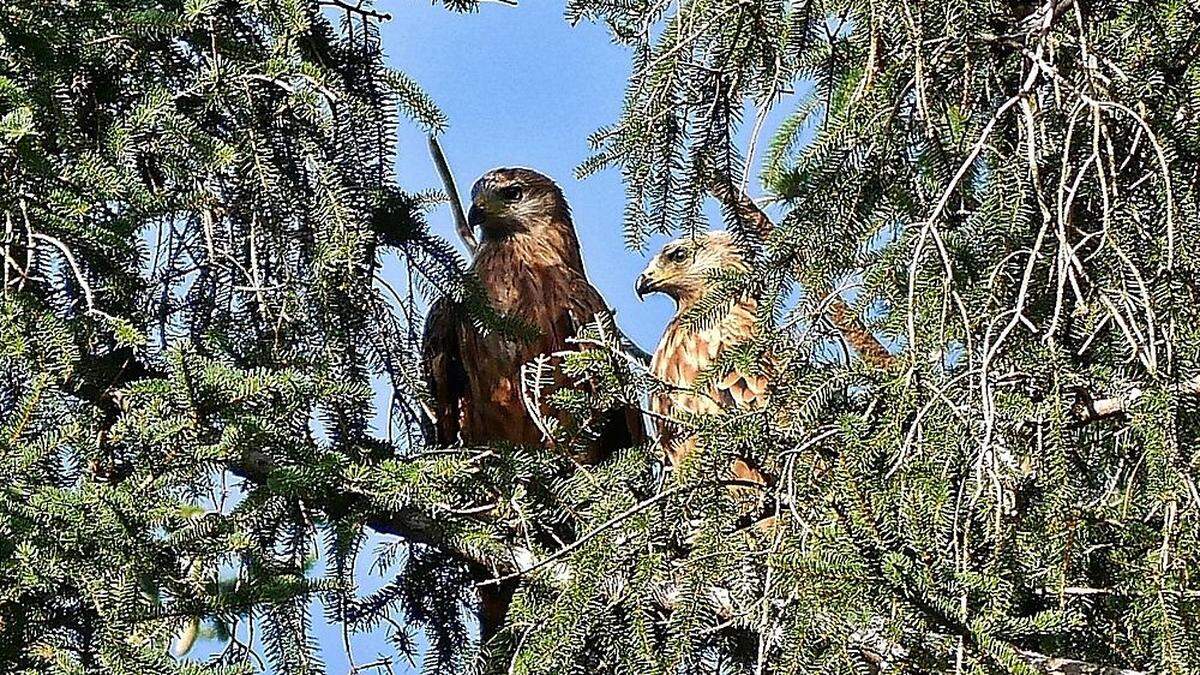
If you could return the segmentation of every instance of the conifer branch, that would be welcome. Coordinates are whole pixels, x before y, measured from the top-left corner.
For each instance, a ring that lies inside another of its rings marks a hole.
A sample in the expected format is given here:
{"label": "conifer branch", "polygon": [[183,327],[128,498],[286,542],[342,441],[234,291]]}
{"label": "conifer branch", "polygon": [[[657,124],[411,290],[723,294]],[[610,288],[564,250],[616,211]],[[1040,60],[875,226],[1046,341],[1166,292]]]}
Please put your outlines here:
{"label": "conifer branch", "polygon": [[505,575],[480,582],[478,586],[483,587],[501,584],[530,574],[567,556],[577,550],[596,537],[640,512],[678,491],[679,487],[670,487],[630,507],[593,528],[581,537],[551,554],[527,566]]}
{"label": "conifer branch", "polygon": [[90,284],[84,275],[73,253],[61,240],[43,233],[30,231],[31,239],[44,241],[54,246],[62,255],[75,280],[83,294],[87,313],[97,315],[112,321],[113,317],[97,308],[93,291]]}
{"label": "conifer branch", "polygon": [[1028,650],[1019,650],[1020,655],[1026,659],[1029,664],[1045,675],[1148,675],[1148,671],[1130,670],[1066,658],[1055,657]]}
{"label": "conifer branch", "polygon": [[[883,345],[866,327],[841,297],[835,295],[831,301],[831,320],[842,332],[851,346],[856,350],[864,361],[875,367],[883,367],[893,362],[894,358]],[[768,238],[776,229],[774,222],[748,195],[738,189],[728,177],[711,175],[708,182],[709,192],[741,220],[749,224],[754,235],[763,239]]]}
{"label": "conifer branch", "polygon": [[[364,525],[377,532],[399,537],[408,542],[429,546],[446,553],[475,570],[481,576],[516,572],[515,568],[509,569],[504,562],[483,557],[472,550],[455,545],[442,520],[415,508],[390,511],[371,508],[369,496],[346,490],[304,495],[305,500],[313,507],[336,520],[354,513],[366,513]],[[92,356],[79,368],[77,380],[71,384],[70,392],[81,399],[107,408],[114,406],[113,399],[115,392],[144,379],[166,379],[166,373],[144,363],[129,352],[118,354],[119,363],[108,357]],[[276,467],[270,455],[248,450],[238,460],[226,463],[226,468],[235,475],[256,485],[266,485]],[[129,473],[126,469],[107,475],[108,480],[120,479]],[[109,420],[110,424],[116,421],[115,413]]]}
{"label": "conifer branch", "polygon": [[[511,627],[479,652],[497,666],[546,672],[675,670],[736,662],[751,670],[999,671],[1119,675],[1186,668],[1196,652],[1198,496],[1194,478],[1200,324],[1195,166],[1200,166],[1200,29],[1195,3],[1058,0],[810,2],[566,0],[568,20],[603,22],[634,57],[622,116],[592,138],[596,152],[579,173],[617,167],[626,186],[628,242],[700,226],[705,192],[720,201],[751,271],[718,278],[717,298],[751,292],[760,302],[755,338],[696,374],[705,383],[727,365],[756,371],[766,355],[773,389],[763,407],[722,415],[648,413],[654,424],[685,426],[698,450],[679,471],[663,471],[648,447],[631,448],[579,473],[563,455],[527,448],[424,448],[420,298],[449,294],[470,305],[467,318],[498,326],[452,245],[429,233],[423,216],[438,201],[397,189],[394,129],[399,114],[437,131],[446,121],[417,83],[388,67],[378,32],[382,3],[366,0],[289,3],[174,2],[131,12],[60,13],[50,0],[10,0],[0,27],[0,201],[5,207],[0,341],[0,561],[0,671],[214,673],[230,667],[289,672],[320,671],[308,607],[319,596],[354,668],[386,670],[403,659],[355,660],[355,633],[390,625],[397,649],[426,672],[459,672],[473,652],[461,605],[476,589],[516,593]],[[554,358],[576,387],[536,399],[556,448],[579,444],[557,412],[595,417],[613,403],[688,395],[649,376],[607,319]],[[718,474],[735,455],[778,475],[779,531],[747,528]],[[230,617],[242,625],[208,664],[168,657],[172,635]],[[746,177],[778,112],[792,113],[771,139],[766,176],[775,222],[745,197]],[[354,568],[369,531],[395,535],[375,562],[393,578],[360,598]],[[794,303],[796,283],[848,275],[865,289],[858,306],[839,294]],[[866,370],[844,364],[820,327],[829,321]],[[872,331],[906,332],[919,338],[892,357]],[[449,188],[456,230],[470,248],[478,236]],[[813,89],[791,112],[778,93],[803,80]],[[476,11],[481,0],[438,0],[451,11]],[[314,549],[328,562],[320,578],[306,571]],[[386,442],[372,424],[387,398]],[[403,261],[406,289],[381,266]],[[135,329],[151,339],[127,348]]]}
{"label": "conifer branch", "polygon": [[[885,367],[895,361],[895,357],[883,345],[863,324],[840,296],[831,298],[831,319],[864,361],[875,367]],[[731,182],[714,179],[709,182],[710,192],[751,224],[753,232],[763,237],[769,236],[775,227],[769,216],[751,199],[743,193],[736,193],[732,188]],[[1078,390],[1079,398],[1071,410],[1080,425],[1121,415],[1142,395],[1141,390],[1135,388],[1125,395],[1118,397],[1095,398],[1088,391]],[[1200,397],[1200,376],[1177,385],[1176,390],[1182,395]],[[944,204],[946,198],[944,194],[939,203]]]}

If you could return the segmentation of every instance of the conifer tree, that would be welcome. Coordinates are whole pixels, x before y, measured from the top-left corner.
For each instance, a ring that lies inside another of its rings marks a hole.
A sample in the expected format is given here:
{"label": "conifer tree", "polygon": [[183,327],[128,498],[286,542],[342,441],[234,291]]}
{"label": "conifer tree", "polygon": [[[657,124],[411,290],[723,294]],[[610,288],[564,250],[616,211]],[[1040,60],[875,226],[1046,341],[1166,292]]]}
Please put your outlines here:
{"label": "conifer tree", "polygon": [[[947,0],[568,0],[566,19],[603,21],[634,56],[623,116],[593,138],[597,154],[579,172],[618,167],[629,190],[626,231],[635,249],[652,233],[702,230],[704,199],[716,196],[752,269],[721,274],[688,319],[703,325],[742,293],[761,298],[757,338],[731,352],[741,367],[774,373],[766,408],[682,420],[700,439],[695,455],[670,468],[653,446],[629,448],[594,468],[573,465],[566,436],[554,448],[431,448],[419,358],[422,307],[443,294],[459,299],[488,330],[515,330],[489,307],[452,247],[429,233],[424,216],[441,195],[400,191],[392,174],[394,125],[404,116],[437,134],[447,121],[411,79],[385,66],[377,31],[384,7],[338,0],[13,0],[0,9],[0,206],[4,218],[0,369],[0,668],[23,673],[319,672],[311,621],[328,621],[351,635],[387,625],[398,658],[421,658],[427,672],[607,673],[1008,672],[1188,672],[1200,664],[1196,458],[1200,282],[1200,9],[1185,0]],[[663,390],[602,317],[578,337],[591,347],[558,365],[586,386],[546,393],[549,405],[604,410]],[[842,293],[893,354],[887,361],[854,358],[824,317]],[[517,584],[506,627],[489,645],[475,644],[469,617],[477,584]],[[750,457],[774,478],[763,513],[747,514],[722,480],[733,457]],[[169,655],[200,628],[222,642],[211,660]],[[392,576],[379,592],[360,593],[354,572],[361,555]],[[766,228],[739,195],[763,193],[776,222]],[[763,132],[768,112],[795,105],[777,133]],[[528,368],[531,393],[548,381],[549,360]],[[384,392],[386,427],[373,430],[375,390]],[[385,259],[402,267],[403,289],[379,274]],[[371,532],[389,538],[383,549],[366,551]],[[447,10],[472,10],[469,0],[445,0]]]}
{"label": "conifer tree", "polygon": [[[623,117],[593,138],[598,154],[581,169],[620,166],[629,191],[627,231],[635,247],[651,232],[702,229],[702,200],[744,190],[764,120],[791,87],[803,87],[799,103],[766,145],[761,187],[781,217],[765,235],[737,208],[728,208],[729,225],[754,263],[750,271],[712,280],[716,292],[690,318],[702,323],[747,291],[764,297],[760,338],[738,357],[785,364],[768,410],[715,424],[697,421],[715,468],[728,464],[730,451],[749,455],[780,478],[775,537],[737,552],[716,521],[693,536],[684,588],[731,590],[729,612],[675,612],[668,621],[674,664],[718,670],[721,617],[750,635],[755,672],[848,671],[863,662],[924,671],[1024,672],[1052,666],[1039,653],[1155,672],[1189,672],[1199,664],[1197,588],[1196,396],[1200,379],[1196,306],[1200,115],[1200,9],[1190,2],[952,0],[948,2],[854,1],[627,3],[577,0],[567,10],[575,18],[603,19],[635,55]],[[884,368],[845,357],[820,320],[838,295],[849,292],[864,319],[896,354]],[[680,498],[673,523],[711,522],[712,510]]]}
{"label": "conifer tree", "polygon": [[[439,465],[384,465],[420,445],[371,435],[373,376],[398,391],[415,391],[414,336],[420,328],[411,305],[392,306],[375,279],[383,250],[399,250],[431,289],[461,291],[461,260],[426,231],[422,213],[437,196],[402,193],[393,175],[395,125],[402,115],[437,133],[445,117],[407,76],[385,66],[378,33],[382,14],[358,2],[185,0],[17,0],[0,6],[0,208],[3,212],[3,294],[0,300],[0,443],[0,668],[7,672],[168,672],[317,671],[307,602],[321,593],[333,621],[368,622],[368,607],[351,604],[347,576],[371,502],[388,502],[380,529],[400,528],[409,488],[434,489],[420,474]],[[199,623],[225,636],[226,648],[207,666],[177,662],[166,653],[171,636],[193,639]],[[458,626],[453,594],[424,610],[432,619]],[[327,579],[310,571],[321,544],[329,554]],[[414,415],[415,398],[396,401],[395,418]],[[447,628],[439,648],[445,653],[463,637]],[[429,568],[429,555],[417,551],[407,564]],[[249,628],[265,654],[252,654]]]}

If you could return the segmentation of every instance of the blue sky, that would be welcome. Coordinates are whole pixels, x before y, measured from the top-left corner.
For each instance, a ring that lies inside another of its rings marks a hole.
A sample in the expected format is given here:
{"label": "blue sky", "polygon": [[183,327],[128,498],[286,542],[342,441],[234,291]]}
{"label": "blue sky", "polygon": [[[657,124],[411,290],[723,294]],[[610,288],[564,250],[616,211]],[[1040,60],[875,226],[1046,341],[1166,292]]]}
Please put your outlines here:
{"label": "blue sky", "polygon": [[[380,0],[376,7],[393,15],[381,28],[389,63],[420,83],[448,116],[451,124],[440,140],[465,198],[473,181],[492,167],[518,165],[536,169],[558,180],[571,204],[590,279],[617,312],[620,325],[644,348],[652,351],[672,313],[674,305],[664,296],[653,296],[640,304],[633,291],[634,280],[664,238],[653,239],[646,254],[625,249],[622,228],[624,192],[619,171],[609,170],[577,182],[573,170],[590,154],[586,139],[596,129],[618,119],[630,63],[629,52],[611,42],[605,26],[583,23],[573,28],[563,20],[562,0],[522,0],[519,8],[486,1],[475,14],[454,14],[425,0]],[[428,154],[423,130],[402,120],[400,125],[397,176],[401,187],[414,191],[442,187]],[[314,601],[312,618],[327,673],[348,672],[340,627],[325,625],[322,608]],[[354,638],[354,654],[359,665],[383,655],[394,655],[380,632]],[[360,593],[369,593],[389,580],[369,571],[378,537],[373,537],[358,560]],[[430,217],[436,232],[459,245],[448,210],[442,207]],[[190,655],[200,659],[224,646],[207,640]],[[792,105],[783,104],[767,120],[766,133],[775,127]],[[420,672],[396,662],[395,673]]]}

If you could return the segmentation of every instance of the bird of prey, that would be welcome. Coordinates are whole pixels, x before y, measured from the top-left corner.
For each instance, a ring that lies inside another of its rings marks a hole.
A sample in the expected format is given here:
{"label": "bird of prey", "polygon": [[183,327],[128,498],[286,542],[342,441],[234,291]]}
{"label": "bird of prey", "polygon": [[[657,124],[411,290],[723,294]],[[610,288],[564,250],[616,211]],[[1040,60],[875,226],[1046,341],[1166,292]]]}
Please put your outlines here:
{"label": "bird of prey", "polygon": [[[719,414],[732,409],[751,409],[764,405],[768,395],[768,377],[766,373],[745,372],[735,367],[706,381],[704,386],[696,387],[698,377],[724,357],[727,350],[749,341],[755,334],[758,302],[752,295],[738,299],[720,316],[703,326],[691,325],[684,316],[709,293],[712,273],[723,270],[746,270],[745,261],[727,231],[713,231],[693,237],[687,237],[670,242],[650,262],[636,282],[636,290],[640,298],[649,293],[664,293],[676,301],[677,309],[660,342],[651,362],[651,373],[671,389],[651,396],[650,407],[658,420],[659,441],[672,464],[678,464],[695,448],[695,438],[683,436],[666,420],[677,417],[680,412],[696,414]],[[768,482],[761,470],[742,459],[737,459],[732,468],[734,478],[739,481],[762,485]]]}
{"label": "bird of prey", "polygon": [[[651,360],[651,373],[670,388],[651,397],[650,406],[658,421],[659,442],[672,464],[679,464],[695,447],[695,438],[680,434],[669,421],[682,412],[694,414],[719,414],[732,410],[750,410],[766,405],[774,363],[764,363],[758,372],[746,372],[735,365],[726,372],[705,378],[703,386],[697,386],[700,375],[724,359],[728,350],[749,342],[755,335],[759,301],[751,294],[737,299],[716,318],[699,326],[685,320],[687,313],[709,294],[713,274],[722,271],[747,271],[747,264],[728,231],[714,231],[670,242],[652,259],[635,284],[639,297],[660,291],[676,301],[677,309]],[[864,361],[879,368],[889,365],[893,358],[839,296],[831,300],[831,321]],[[738,482],[769,485],[770,477],[744,459],[736,459],[731,471]],[[767,232],[771,221],[746,198],[734,204],[760,223],[760,231]]]}
{"label": "bird of prey", "polygon": [[[495,311],[531,329],[520,336],[482,330],[457,302],[444,298],[434,304],[427,319],[423,351],[429,389],[433,397],[437,443],[475,445],[502,442],[535,445],[545,441],[540,425],[528,414],[522,395],[521,367],[541,355],[580,348],[567,342],[584,325],[611,312],[600,294],[588,281],[569,207],[559,186],[542,174],[526,168],[498,168],[482,176],[472,188],[468,223],[482,234],[471,268]],[[645,436],[640,409],[611,409],[592,425],[596,434],[578,462],[600,462],[615,450],[643,443]],[[502,620],[507,600],[484,597],[480,631],[486,642]]]}

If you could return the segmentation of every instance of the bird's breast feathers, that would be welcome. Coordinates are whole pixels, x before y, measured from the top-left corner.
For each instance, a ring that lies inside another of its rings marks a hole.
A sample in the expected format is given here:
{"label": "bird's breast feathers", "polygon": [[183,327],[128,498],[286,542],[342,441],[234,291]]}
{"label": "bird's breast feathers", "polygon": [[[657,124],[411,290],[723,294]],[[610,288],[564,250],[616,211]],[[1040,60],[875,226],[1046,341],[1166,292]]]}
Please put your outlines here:
{"label": "bird's breast feathers", "polygon": [[[577,323],[590,321],[596,308],[585,305],[604,305],[584,277],[559,255],[556,247],[532,237],[515,236],[500,242],[493,242],[481,250],[474,263],[474,270],[486,291],[492,307],[500,314],[517,320],[533,331],[533,335],[524,337],[494,331],[482,332],[472,325],[466,326],[461,336],[464,360],[471,361],[467,369],[473,387],[482,400],[519,400],[519,382],[521,366],[540,356],[567,349]],[[591,301],[581,303],[579,295],[587,296]]]}
{"label": "bird's breast feathers", "polygon": [[580,273],[565,264],[554,248],[527,237],[515,237],[511,240],[483,248],[472,267],[486,289],[494,308],[504,314],[535,319],[545,315],[549,308],[563,308],[570,297],[570,291]]}
{"label": "bird's breast feathers", "polygon": [[765,393],[765,380],[733,371],[711,379],[708,385],[701,390],[695,388],[699,376],[716,363],[724,350],[750,339],[755,332],[755,305],[749,301],[736,304],[724,318],[709,327],[697,328],[676,317],[667,328],[651,363],[652,373],[669,386],[679,389],[653,402],[658,413],[669,414],[677,411],[695,413],[719,413],[726,402],[742,407]]}

